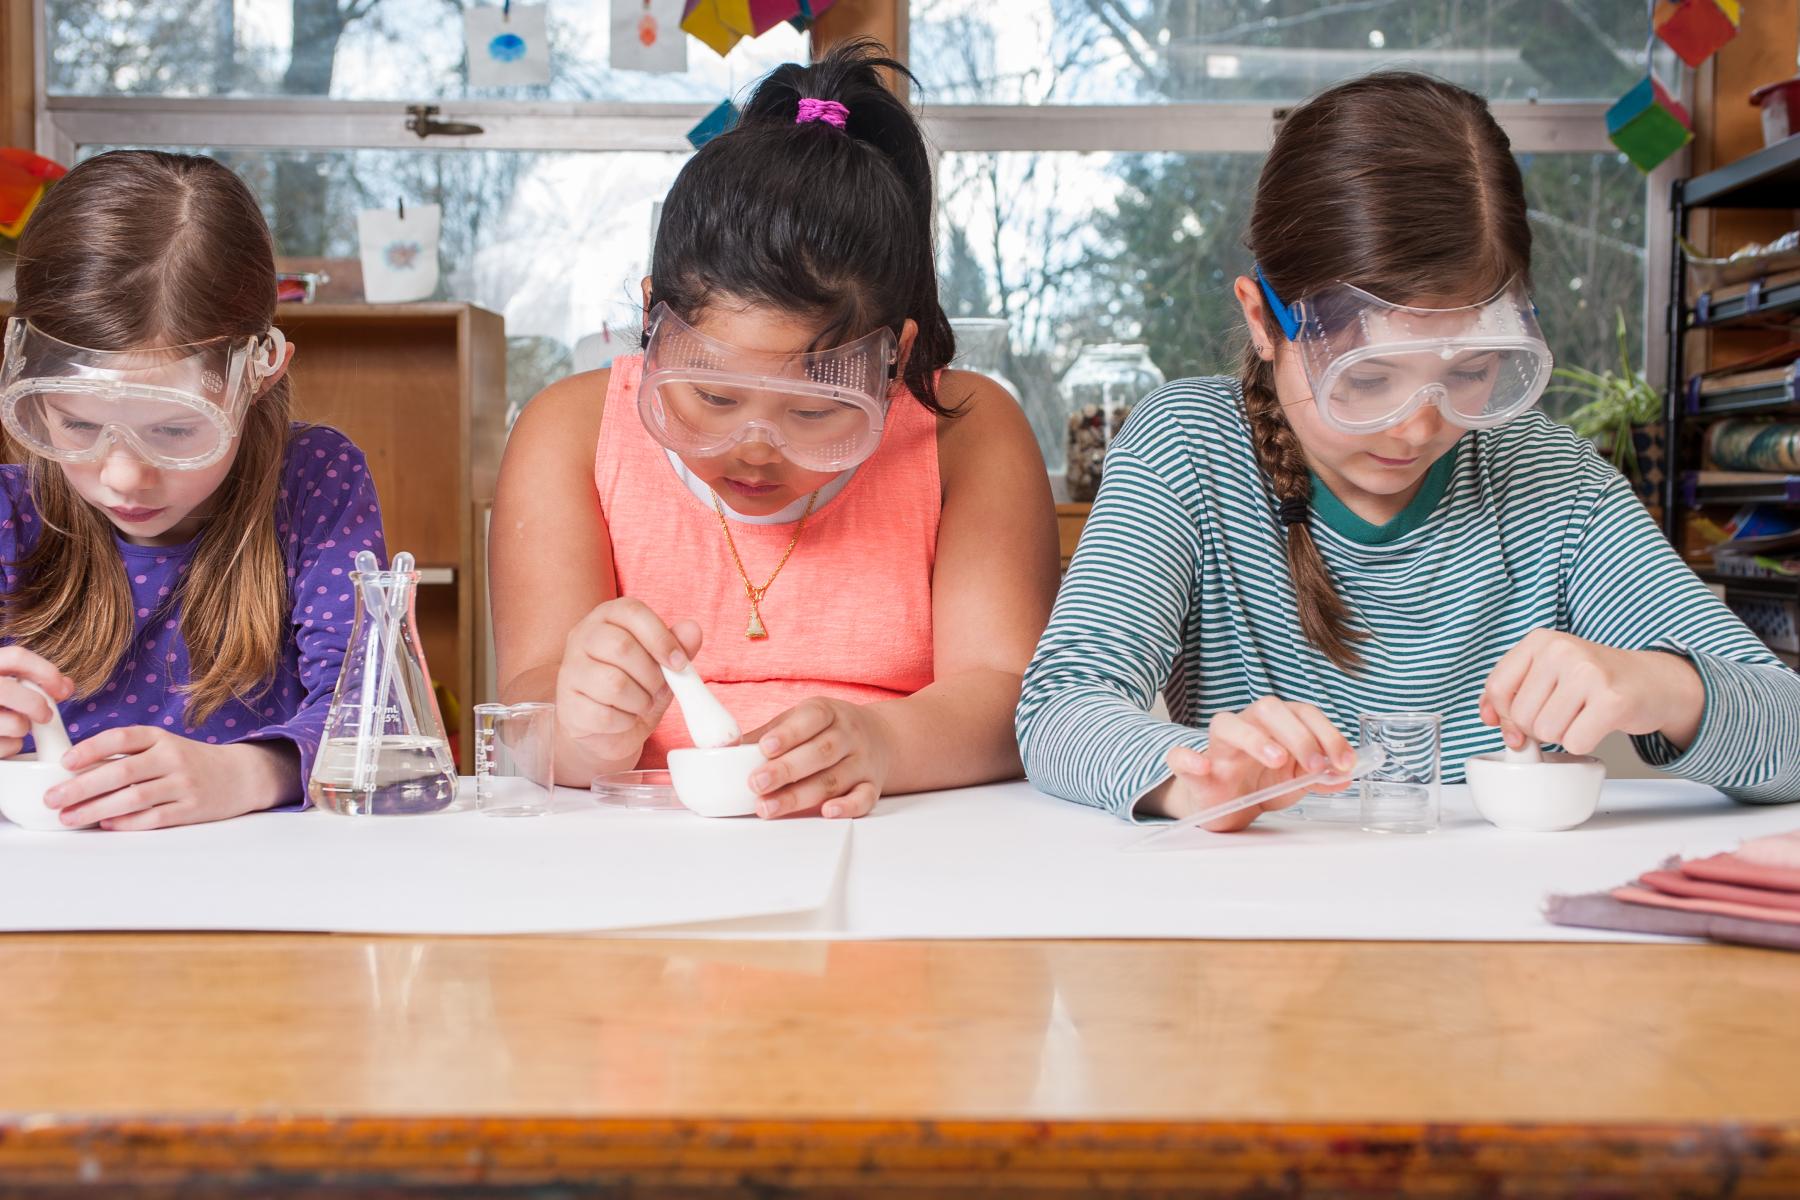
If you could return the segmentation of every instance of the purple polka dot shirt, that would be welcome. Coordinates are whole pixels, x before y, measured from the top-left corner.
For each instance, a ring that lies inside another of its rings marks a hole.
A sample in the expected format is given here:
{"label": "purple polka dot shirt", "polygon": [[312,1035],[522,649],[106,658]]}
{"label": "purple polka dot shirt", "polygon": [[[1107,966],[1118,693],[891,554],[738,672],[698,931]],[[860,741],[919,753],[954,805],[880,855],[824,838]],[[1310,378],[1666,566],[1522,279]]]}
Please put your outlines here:
{"label": "purple polka dot shirt", "polygon": [[[281,739],[292,742],[300,753],[303,783],[309,776],[353,624],[355,608],[351,574],[356,553],[369,548],[386,561],[378,499],[362,452],[341,433],[329,427],[297,425],[289,446],[276,529],[284,547],[293,608],[285,652],[271,687],[248,703],[229,701],[198,726],[189,726],[181,687],[191,678],[187,649],[180,632],[179,592],[198,540],[177,546],[137,546],[114,534],[135,603],[135,632],[120,666],[99,691],[60,705],[71,739],[77,741],[110,728],[138,725],[159,726],[213,744]],[[16,563],[43,530],[30,498],[23,467],[0,464],[0,569],[8,593],[17,585]]]}

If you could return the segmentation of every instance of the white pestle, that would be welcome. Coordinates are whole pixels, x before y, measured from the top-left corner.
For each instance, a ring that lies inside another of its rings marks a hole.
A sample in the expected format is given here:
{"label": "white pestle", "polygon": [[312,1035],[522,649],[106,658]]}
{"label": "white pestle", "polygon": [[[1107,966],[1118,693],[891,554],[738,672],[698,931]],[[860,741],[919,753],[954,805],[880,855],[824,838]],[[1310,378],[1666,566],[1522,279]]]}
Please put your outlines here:
{"label": "white pestle", "polygon": [[44,724],[32,723],[32,735],[38,761],[48,763],[59,763],[73,747],[56,702],[36,684],[22,679],[23,685],[43,697],[49,706],[50,720]]}
{"label": "white pestle", "polygon": [[691,665],[678,672],[664,666],[661,671],[673,691],[695,747],[704,749],[732,746],[741,739],[741,730],[736,720],[704,683]]}
{"label": "white pestle", "polygon": [[0,816],[22,828],[39,832],[68,832],[72,827],[63,824],[60,812],[45,805],[42,798],[46,791],[72,776],[61,764],[61,759],[72,746],[55,702],[33,683],[21,680],[24,685],[44,696],[50,707],[51,719],[45,724],[32,723],[32,735],[36,749],[35,760],[18,758],[0,761]]}
{"label": "white pestle", "polygon": [[1544,761],[1540,744],[1533,740],[1527,742],[1523,748],[1515,750],[1509,746],[1503,747],[1502,762],[1517,765],[1539,764]]}

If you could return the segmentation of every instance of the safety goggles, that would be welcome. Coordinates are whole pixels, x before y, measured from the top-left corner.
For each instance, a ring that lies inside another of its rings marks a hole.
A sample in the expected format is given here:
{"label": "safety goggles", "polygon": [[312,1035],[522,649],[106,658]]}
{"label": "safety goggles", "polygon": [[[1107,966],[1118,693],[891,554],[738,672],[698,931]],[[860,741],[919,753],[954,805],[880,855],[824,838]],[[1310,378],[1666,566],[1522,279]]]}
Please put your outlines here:
{"label": "safety goggles", "polygon": [[204,469],[222,458],[241,427],[242,415],[265,381],[280,371],[286,355],[285,337],[273,327],[264,335],[167,348],[102,352],[72,345],[44,333],[25,319],[14,317],[6,323],[4,371],[0,373],[0,420],[12,437],[34,454],[67,463],[95,462],[122,448],[162,470]]}
{"label": "safety goggles", "polygon": [[897,341],[886,327],[830,350],[789,353],[749,350],[701,334],[662,303],[651,312],[637,404],[646,429],[662,445],[679,454],[702,458],[719,456],[752,439],[764,439],[797,467],[820,472],[841,472],[867,459],[881,443]]}
{"label": "safety goggles", "polygon": [[1398,426],[1427,404],[1436,404],[1445,420],[1467,429],[1492,428],[1519,415],[1537,403],[1550,381],[1554,360],[1537,321],[1536,310],[1521,281],[1514,281],[1483,303],[1439,310],[1394,304],[1342,282],[1290,305],[1284,303],[1257,267],[1257,279],[1287,339],[1296,346],[1321,420],[1344,434],[1368,434]]}

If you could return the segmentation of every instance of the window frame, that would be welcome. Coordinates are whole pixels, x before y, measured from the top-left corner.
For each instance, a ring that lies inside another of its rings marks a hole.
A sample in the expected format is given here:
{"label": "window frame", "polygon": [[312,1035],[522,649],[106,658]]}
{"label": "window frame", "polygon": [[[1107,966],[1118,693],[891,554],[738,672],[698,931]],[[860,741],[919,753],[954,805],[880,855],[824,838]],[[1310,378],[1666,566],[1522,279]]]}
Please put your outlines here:
{"label": "window frame", "polygon": [[[484,128],[480,135],[420,137],[406,128],[408,102],[285,98],[72,97],[47,95],[47,0],[31,0],[36,139],[40,153],[69,164],[83,144],[330,150],[687,151],[686,132],[710,109],[708,104],[420,99],[439,106],[441,119],[472,122]],[[933,153],[1045,152],[1266,153],[1278,123],[1292,103],[1217,101],[1095,106],[931,104],[928,99],[919,110]],[[1649,378],[1660,378],[1667,362],[1672,234],[1671,186],[1689,171],[1690,151],[1685,148],[1646,178],[1645,370]],[[1490,107],[1518,153],[1612,153],[1605,129],[1606,101],[1498,101]],[[908,30],[904,0],[880,16],[895,29],[894,41],[904,48]]]}

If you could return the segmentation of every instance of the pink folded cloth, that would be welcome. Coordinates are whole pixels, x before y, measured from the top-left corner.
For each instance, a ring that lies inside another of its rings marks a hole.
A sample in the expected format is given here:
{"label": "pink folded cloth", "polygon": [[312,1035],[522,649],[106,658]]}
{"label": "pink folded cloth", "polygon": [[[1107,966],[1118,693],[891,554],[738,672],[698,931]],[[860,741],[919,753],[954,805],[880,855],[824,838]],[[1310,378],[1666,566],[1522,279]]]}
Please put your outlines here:
{"label": "pink folded cloth", "polygon": [[1639,884],[1668,895],[1733,902],[1760,908],[1800,911],[1800,893],[1787,892],[1694,879],[1677,870],[1664,869],[1647,873],[1638,879]]}
{"label": "pink folded cloth", "polygon": [[1792,869],[1749,862],[1734,854],[1721,854],[1706,858],[1681,862],[1679,869],[1683,874],[1693,878],[1791,892],[1800,892],[1800,869]]}
{"label": "pink folded cloth", "polygon": [[1760,866],[1783,868],[1800,871],[1800,830],[1788,833],[1757,838],[1744,841],[1737,852],[1737,857]]}
{"label": "pink folded cloth", "polygon": [[1555,924],[1639,933],[1708,938],[1716,941],[1800,952],[1800,927],[1759,920],[1746,920],[1621,902],[1604,893],[1570,896],[1551,896],[1546,906],[1546,917]]}
{"label": "pink folded cloth", "polygon": [[1685,898],[1663,894],[1647,888],[1626,886],[1612,890],[1610,894],[1613,898],[1630,903],[1757,920],[1781,924],[1800,925],[1800,912],[1760,907],[1717,900]]}

